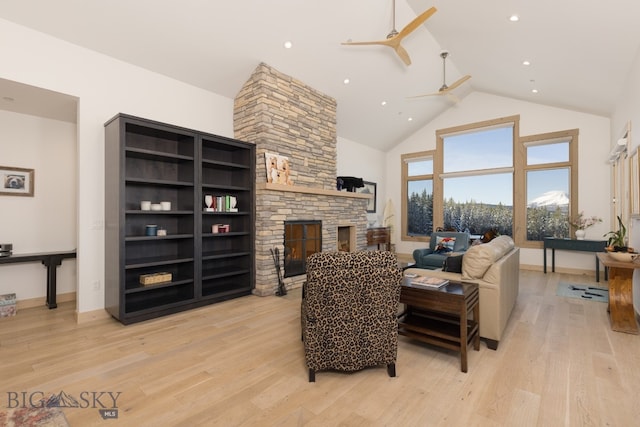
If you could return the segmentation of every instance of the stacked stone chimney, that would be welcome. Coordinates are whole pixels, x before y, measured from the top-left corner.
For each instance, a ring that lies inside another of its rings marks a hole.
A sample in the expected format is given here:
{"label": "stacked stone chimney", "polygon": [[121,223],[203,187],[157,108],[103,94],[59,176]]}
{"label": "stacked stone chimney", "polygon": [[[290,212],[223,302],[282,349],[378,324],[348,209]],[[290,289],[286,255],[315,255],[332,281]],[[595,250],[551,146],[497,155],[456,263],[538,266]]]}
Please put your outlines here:
{"label": "stacked stone chimney", "polygon": [[[273,295],[278,287],[277,274],[270,250],[277,248],[283,254],[284,220],[322,220],[322,251],[337,250],[337,227],[355,227],[356,242],[350,242],[354,250],[366,249],[366,199],[347,193],[336,191],[336,163],[337,153],[336,114],[336,100],[262,63],[256,69],[237,95],[234,104],[234,138],[256,144],[256,284],[254,293],[258,295]],[[290,176],[292,186],[267,185],[267,172],[264,153],[272,153],[288,157],[291,171]],[[298,287],[305,281],[306,275],[284,279],[287,288]]]}

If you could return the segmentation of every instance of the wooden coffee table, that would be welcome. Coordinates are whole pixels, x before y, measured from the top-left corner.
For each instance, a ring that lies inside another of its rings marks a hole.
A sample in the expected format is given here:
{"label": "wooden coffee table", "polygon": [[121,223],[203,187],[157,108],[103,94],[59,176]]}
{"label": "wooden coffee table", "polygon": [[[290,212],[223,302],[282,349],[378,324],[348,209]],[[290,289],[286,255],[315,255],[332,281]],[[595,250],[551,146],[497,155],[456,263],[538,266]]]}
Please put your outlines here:
{"label": "wooden coffee table", "polygon": [[474,350],[479,350],[479,293],[477,284],[460,282],[452,282],[440,288],[431,288],[417,287],[411,284],[412,279],[405,277],[402,284],[400,302],[406,304],[407,308],[399,317],[399,334],[430,344],[461,352],[461,372],[467,372],[467,347],[473,341]]}

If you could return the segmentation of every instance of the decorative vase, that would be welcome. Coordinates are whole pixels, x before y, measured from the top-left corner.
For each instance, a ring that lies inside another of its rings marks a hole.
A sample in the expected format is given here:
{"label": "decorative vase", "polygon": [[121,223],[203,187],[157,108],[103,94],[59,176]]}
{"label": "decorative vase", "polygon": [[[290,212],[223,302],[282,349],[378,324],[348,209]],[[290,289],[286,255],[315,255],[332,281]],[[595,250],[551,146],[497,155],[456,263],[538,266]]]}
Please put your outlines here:
{"label": "decorative vase", "polygon": [[579,229],[575,231],[575,235],[577,240],[584,240],[585,236],[585,230],[581,229]]}
{"label": "decorative vase", "polygon": [[206,208],[205,211],[210,212],[212,212],[214,209],[211,207],[213,203],[213,196],[211,195],[205,195],[204,201],[205,201]]}

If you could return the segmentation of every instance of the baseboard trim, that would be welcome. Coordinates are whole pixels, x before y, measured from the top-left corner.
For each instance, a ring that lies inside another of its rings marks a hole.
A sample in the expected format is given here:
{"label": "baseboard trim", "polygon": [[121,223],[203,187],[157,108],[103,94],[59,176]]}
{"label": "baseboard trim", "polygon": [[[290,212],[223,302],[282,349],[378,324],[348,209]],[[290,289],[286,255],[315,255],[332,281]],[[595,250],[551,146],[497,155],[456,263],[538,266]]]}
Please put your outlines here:
{"label": "baseboard trim", "polygon": [[[81,313],[76,311],[75,315],[76,319],[76,323],[80,324],[98,320],[106,319],[110,318],[110,314],[104,309],[98,309]],[[34,298],[26,299],[16,301],[16,310],[19,311],[25,309],[46,306],[46,297],[38,297]],[[76,301],[76,292],[68,292],[70,293],[57,294],[55,302],[60,303]]]}
{"label": "baseboard trim", "polygon": [[[37,307],[46,306],[46,297],[37,297],[35,298],[25,299],[16,301],[16,309],[18,310]],[[70,293],[58,294],[56,296],[56,302],[59,303],[63,302],[76,301],[76,292],[68,292]]]}
{"label": "baseboard trim", "polygon": [[[595,277],[595,270],[584,269],[580,269],[561,267],[556,266],[555,273],[560,273],[576,275],[591,275]],[[520,264],[520,270],[540,271],[541,273],[544,269],[543,266],[538,265],[534,265]],[[551,273],[551,268],[548,264],[547,269],[547,273]],[[603,276],[603,268],[601,268],[600,271],[601,276]]]}
{"label": "baseboard trim", "polygon": [[79,324],[86,323],[98,320],[102,320],[110,318],[110,314],[104,309],[99,309],[90,311],[82,312],[76,312],[76,323]]}

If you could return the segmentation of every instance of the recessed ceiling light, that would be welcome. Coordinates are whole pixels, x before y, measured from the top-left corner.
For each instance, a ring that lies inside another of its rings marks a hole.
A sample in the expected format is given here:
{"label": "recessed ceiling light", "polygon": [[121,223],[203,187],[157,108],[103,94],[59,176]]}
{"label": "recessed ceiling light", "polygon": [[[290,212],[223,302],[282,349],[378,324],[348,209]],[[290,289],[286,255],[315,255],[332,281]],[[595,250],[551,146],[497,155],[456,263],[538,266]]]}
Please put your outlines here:
{"label": "recessed ceiling light", "polygon": [[536,89],[532,89],[532,93],[537,94],[538,92],[538,90]]}
{"label": "recessed ceiling light", "polygon": [[408,120],[410,122],[414,119],[411,117],[409,117]]}
{"label": "recessed ceiling light", "polygon": [[387,102],[386,101],[382,101],[381,104],[381,106],[386,106]]}
{"label": "recessed ceiling light", "polygon": [[285,41],[283,45],[284,47],[284,48],[288,49],[292,48],[292,42],[290,41]]}
{"label": "recessed ceiling light", "polygon": [[522,63],[522,65],[527,66],[531,65],[530,61],[526,60],[525,59]]}
{"label": "recessed ceiling light", "polygon": [[350,83],[350,82],[349,78],[345,78],[343,81],[344,84],[346,85]]}
{"label": "recessed ceiling light", "polygon": [[511,22],[515,22],[519,21],[519,16],[515,14],[514,14],[510,16],[509,19]]}

